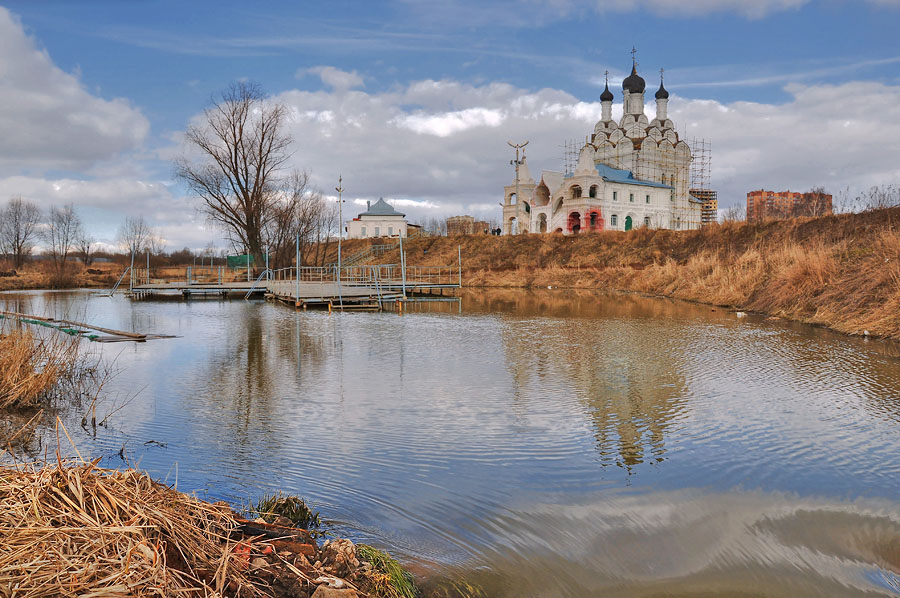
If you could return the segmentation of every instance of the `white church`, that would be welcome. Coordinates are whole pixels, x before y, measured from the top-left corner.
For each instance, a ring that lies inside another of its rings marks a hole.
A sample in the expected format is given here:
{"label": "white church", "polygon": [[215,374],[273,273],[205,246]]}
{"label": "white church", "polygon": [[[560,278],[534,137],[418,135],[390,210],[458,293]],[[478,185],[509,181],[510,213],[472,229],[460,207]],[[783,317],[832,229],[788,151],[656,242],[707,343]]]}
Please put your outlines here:
{"label": "white church", "polygon": [[623,82],[624,105],[622,118],[617,122],[612,119],[613,95],[607,84],[601,96],[601,117],[589,139],[581,149],[577,165],[572,173],[542,171],[540,181],[534,181],[524,158],[517,161],[517,176],[504,190],[502,234],[548,233],[555,232],[570,235],[590,231],[613,230],[625,231],[640,227],[686,230],[700,228],[702,202],[689,194],[691,156],[690,146],[680,138],[667,114],[668,94],[661,79],[656,95],[656,116],[651,122],[644,113],[645,80],[639,76],[633,61],[632,73]]}

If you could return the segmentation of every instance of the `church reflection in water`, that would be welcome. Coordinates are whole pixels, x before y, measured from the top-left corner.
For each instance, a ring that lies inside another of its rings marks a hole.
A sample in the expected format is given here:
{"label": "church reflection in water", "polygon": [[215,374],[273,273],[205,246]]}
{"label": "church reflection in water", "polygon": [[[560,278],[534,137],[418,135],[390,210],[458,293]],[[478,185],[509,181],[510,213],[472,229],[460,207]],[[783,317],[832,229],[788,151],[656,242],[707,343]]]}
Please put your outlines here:
{"label": "church reflection in water", "polygon": [[672,341],[679,335],[653,332],[655,328],[677,325],[685,316],[685,305],[625,295],[600,295],[590,292],[566,291],[557,299],[547,294],[534,295],[520,290],[480,296],[488,302],[480,307],[486,311],[513,311],[520,317],[525,314],[542,315],[536,319],[521,321],[503,328],[503,346],[515,393],[520,398],[533,393],[551,392],[557,396],[568,396],[590,420],[601,462],[605,465],[617,465],[630,471],[639,464],[662,462],[666,453],[665,441],[670,429],[687,410],[685,371],[685,349]]}

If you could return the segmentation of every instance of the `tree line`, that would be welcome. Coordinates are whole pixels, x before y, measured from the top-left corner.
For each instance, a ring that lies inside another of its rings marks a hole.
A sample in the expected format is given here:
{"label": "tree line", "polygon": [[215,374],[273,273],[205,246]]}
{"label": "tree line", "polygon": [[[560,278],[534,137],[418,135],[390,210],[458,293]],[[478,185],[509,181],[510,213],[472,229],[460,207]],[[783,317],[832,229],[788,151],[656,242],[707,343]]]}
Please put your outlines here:
{"label": "tree line", "polygon": [[85,228],[83,222],[71,204],[60,207],[52,206],[46,216],[37,205],[19,196],[13,196],[0,211],[0,253],[10,256],[16,269],[21,268],[39,240],[45,247],[44,253],[48,255],[53,265],[55,276],[60,279],[65,273],[67,263],[76,253],[80,255],[85,263],[89,264],[93,255],[94,241]]}

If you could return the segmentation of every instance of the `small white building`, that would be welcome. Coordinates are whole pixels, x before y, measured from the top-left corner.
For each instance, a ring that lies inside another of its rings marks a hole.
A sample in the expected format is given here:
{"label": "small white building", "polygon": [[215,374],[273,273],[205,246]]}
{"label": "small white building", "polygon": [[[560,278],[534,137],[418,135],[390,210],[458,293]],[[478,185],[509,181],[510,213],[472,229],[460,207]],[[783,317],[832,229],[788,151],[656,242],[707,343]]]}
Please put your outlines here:
{"label": "small white building", "polygon": [[399,213],[382,198],[373,204],[367,202],[367,211],[359,214],[358,217],[347,222],[347,235],[349,239],[373,238],[382,237],[391,237],[397,235],[408,237],[408,224],[403,213]]}

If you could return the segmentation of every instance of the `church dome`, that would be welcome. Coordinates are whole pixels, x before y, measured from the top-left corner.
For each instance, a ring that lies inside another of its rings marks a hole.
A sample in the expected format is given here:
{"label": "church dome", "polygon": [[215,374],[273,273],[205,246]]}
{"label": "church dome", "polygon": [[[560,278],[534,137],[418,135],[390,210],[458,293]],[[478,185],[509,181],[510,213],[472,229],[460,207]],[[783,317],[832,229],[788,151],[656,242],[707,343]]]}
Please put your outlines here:
{"label": "church dome", "polygon": [[633,66],[632,72],[623,82],[623,90],[633,93],[644,93],[646,85],[645,80],[636,73],[636,66]]}
{"label": "church dome", "polygon": [[601,93],[600,98],[601,102],[608,101],[613,101],[614,97],[613,93],[608,89],[608,82],[603,92]]}
{"label": "church dome", "polygon": [[664,87],[664,86],[661,80],[660,86],[655,95],[655,99],[669,99],[669,93]]}

